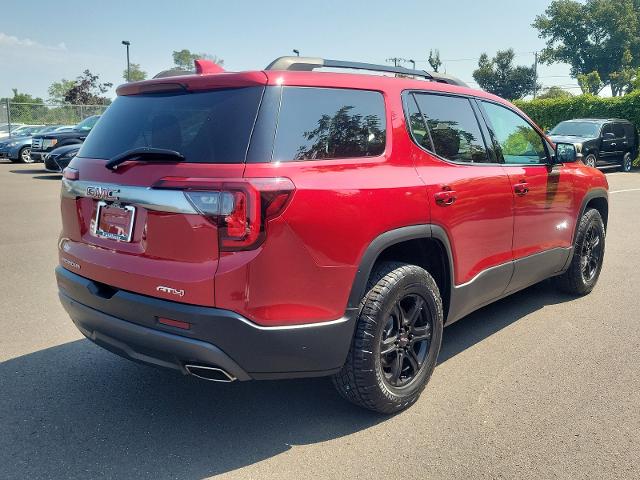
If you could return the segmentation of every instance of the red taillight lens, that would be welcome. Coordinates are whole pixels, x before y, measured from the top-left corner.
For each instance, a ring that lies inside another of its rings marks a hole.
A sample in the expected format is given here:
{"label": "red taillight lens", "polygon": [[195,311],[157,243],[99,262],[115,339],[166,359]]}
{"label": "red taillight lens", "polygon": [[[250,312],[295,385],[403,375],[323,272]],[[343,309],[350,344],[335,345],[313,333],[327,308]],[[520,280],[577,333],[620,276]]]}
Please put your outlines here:
{"label": "red taillight lens", "polygon": [[68,180],[78,180],[79,178],[79,172],[77,169],[69,168],[71,167],[66,167],[63,171],[63,177]]}
{"label": "red taillight lens", "polygon": [[155,184],[153,188],[162,189],[175,189],[184,190],[184,194],[197,211],[206,217],[218,227],[220,250],[225,251],[247,250],[255,248],[261,244],[265,235],[266,221],[281,214],[288,202],[295,188],[291,180],[284,178],[246,179],[236,180],[200,178],[166,177]]}

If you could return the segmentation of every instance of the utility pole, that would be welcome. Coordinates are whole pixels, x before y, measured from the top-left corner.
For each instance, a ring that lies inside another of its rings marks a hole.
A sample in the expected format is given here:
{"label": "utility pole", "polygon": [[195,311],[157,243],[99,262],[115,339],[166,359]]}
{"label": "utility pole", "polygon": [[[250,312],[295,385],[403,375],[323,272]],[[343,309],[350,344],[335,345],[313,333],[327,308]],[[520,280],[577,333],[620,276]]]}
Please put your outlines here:
{"label": "utility pole", "polygon": [[397,57],[392,57],[385,60],[388,62],[393,62],[395,67],[398,67],[400,62],[406,62],[407,60],[403,58]]}
{"label": "utility pole", "polygon": [[297,54],[295,55],[299,57],[300,55],[300,53],[298,49],[293,49],[293,51],[292,49],[293,53]]}
{"label": "utility pole", "polygon": [[407,60],[412,64],[413,71],[414,70],[416,69],[416,62],[412,59]]}
{"label": "utility pole", "polygon": [[535,79],[534,84],[533,98],[535,99],[537,97],[538,83],[538,51],[534,52],[534,75]]}
{"label": "utility pole", "polygon": [[126,46],[127,64],[127,82],[130,82],[130,66],[129,51],[130,41],[123,40],[121,43]]}

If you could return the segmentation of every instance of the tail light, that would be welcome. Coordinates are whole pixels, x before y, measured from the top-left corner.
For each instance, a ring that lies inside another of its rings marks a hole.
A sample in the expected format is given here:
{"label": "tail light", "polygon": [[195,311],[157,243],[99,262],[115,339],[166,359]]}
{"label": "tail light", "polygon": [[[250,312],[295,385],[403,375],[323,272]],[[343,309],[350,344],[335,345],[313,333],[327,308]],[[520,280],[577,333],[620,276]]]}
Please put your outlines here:
{"label": "tail light", "polygon": [[220,251],[228,251],[249,250],[257,247],[264,241],[266,222],[270,219],[280,215],[286,206],[295,188],[294,184],[287,178],[242,179],[238,180],[178,177],[164,177],[155,184],[154,189],[165,189],[182,190],[187,199],[197,211],[218,227]]}

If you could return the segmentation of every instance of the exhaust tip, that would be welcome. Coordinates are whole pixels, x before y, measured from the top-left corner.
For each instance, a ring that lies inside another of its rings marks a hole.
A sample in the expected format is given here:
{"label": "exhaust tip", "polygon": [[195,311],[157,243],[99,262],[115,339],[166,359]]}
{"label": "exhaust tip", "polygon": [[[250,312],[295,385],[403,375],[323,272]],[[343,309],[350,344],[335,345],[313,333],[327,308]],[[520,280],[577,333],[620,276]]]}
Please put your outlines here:
{"label": "exhaust tip", "polygon": [[185,365],[186,371],[191,375],[204,380],[216,382],[230,383],[236,380],[236,377],[221,368],[201,365]]}

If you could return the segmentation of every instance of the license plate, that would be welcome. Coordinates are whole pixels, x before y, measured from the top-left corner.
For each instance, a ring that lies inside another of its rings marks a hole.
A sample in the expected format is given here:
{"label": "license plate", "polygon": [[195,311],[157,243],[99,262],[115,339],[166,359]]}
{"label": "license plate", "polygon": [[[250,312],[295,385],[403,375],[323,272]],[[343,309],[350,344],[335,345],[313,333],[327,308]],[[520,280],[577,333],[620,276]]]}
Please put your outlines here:
{"label": "license plate", "polygon": [[135,207],[131,206],[110,205],[103,201],[97,203],[97,209],[93,232],[96,236],[124,242],[130,242],[132,235],[135,216]]}

